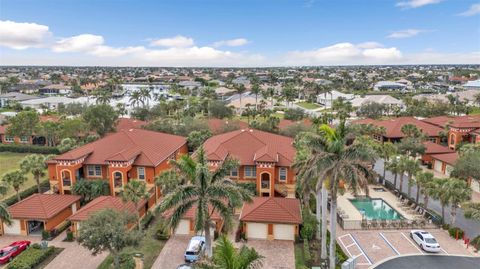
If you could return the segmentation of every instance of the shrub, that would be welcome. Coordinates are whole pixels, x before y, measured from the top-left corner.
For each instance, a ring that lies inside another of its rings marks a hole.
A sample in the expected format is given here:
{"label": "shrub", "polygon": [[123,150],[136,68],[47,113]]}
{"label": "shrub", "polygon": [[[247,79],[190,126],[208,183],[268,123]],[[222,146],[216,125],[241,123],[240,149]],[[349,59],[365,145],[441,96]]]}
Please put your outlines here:
{"label": "shrub", "polygon": [[463,238],[464,232],[463,230],[457,227],[452,227],[448,229],[448,231],[451,237],[453,238],[457,238],[457,232],[458,234],[458,239],[459,239]]}
{"label": "shrub", "polygon": [[168,240],[170,236],[170,230],[168,227],[168,226],[165,221],[160,221],[157,226],[156,228],[155,237],[158,240]]}
{"label": "shrub", "polygon": [[451,229],[450,228],[450,225],[446,223],[444,224],[442,224],[442,229],[447,230]]}
{"label": "shrub", "polygon": [[480,249],[480,235],[477,236],[470,241],[470,245],[471,245],[477,250],[475,251],[479,251]]}
{"label": "shrub", "polygon": [[[21,199],[23,199],[30,196],[35,193],[37,193],[37,186],[35,185],[28,188],[21,192],[20,191],[20,195]],[[17,199],[16,195],[13,195],[3,201],[5,204],[9,206],[14,204],[17,203]],[[46,180],[40,183],[41,187],[41,189],[48,188],[50,187],[50,184],[48,180]]]}
{"label": "shrub", "polygon": [[135,267],[135,261],[132,254],[130,253],[122,253],[119,258],[120,269],[134,269]]}
{"label": "shrub", "polygon": [[310,264],[310,262],[312,258],[311,256],[309,243],[308,239],[304,239],[303,244],[303,248],[305,264]]}
{"label": "shrub", "polygon": [[144,217],[141,221],[141,226],[142,224],[143,229],[147,229],[148,227],[152,222],[154,218],[153,214],[149,211],[148,210]]}
{"label": "shrub", "polygon": [[42,248],[32,247],[27,249],[15,258],[12,262],[8,264],[7,269],[29,269],[33,268],[40,263],[46,259],[46,258],[54,253],[55,249],[53,246],[46,248]]}
{"label": "shrub", "polygon": [[306,116],[304,111],[302,109],[298,108],[293,108],[295,109],[287,109],[284,114],[284,119],[295,121],[303,120],[302,119]]}
{"label": "shrub", "polygon": [[74,238],[73,233],[72,231],[68,230],[66,234],[66,241],[71,242],[72,242]]}
{"label": "shrub", "polygon": [[45,230],[43,230],[42,233],[42,240],[49,240],[50,238],[50,232]]}
{"label": "shrub", "polygon": [[60,154],[59,150],[55,147],[39,146],[35,145],[31,145],[9,144],[0,144],[0,152],[8,152],[27,153],[48,154]]}

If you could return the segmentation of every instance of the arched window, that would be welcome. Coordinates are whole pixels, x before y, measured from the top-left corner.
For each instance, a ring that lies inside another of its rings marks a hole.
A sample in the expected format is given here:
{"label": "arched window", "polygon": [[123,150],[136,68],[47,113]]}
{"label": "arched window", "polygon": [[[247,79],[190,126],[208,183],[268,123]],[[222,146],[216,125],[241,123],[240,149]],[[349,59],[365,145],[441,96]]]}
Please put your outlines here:
{"label": "arched window", "polygon": [[61,175],[62,182],[63,186],[71,186],[72,182],[71,181],[71,174],[69,170],[62,170]]}
{"label": "arched window", "polygon": [[123,185],[123,174],[121,172],[117,171],[113,173],[114,183],[114,187],[117,188],[122,187]]}
{"label": "arched window", "polygon": [[450,137],[450,143],[448,144],[453,145],[455,144],[455,134],[451,134]]}

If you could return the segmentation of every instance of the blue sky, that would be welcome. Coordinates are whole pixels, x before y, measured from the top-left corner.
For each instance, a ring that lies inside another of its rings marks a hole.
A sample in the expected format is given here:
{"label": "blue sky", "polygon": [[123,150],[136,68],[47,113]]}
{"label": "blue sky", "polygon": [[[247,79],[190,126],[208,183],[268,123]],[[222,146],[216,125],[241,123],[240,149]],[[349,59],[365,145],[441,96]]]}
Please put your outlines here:
{"label": "blue sky", "polygon": [[104,0],[44,0],[40,1],[10,0],[0,0],[0,64],[91,65],[176,66],[262,66],[295,65],[443,63],[480,63],[480,1],[466,0],[252,0],[169,0],[162,1]]}

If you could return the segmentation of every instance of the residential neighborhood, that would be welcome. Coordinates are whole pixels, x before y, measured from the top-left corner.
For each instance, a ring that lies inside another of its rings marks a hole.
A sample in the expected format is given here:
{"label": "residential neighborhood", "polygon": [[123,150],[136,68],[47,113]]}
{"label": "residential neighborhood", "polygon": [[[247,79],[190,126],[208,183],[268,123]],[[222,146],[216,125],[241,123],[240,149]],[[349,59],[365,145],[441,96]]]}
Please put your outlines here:
{"label": "residential neighborhood", "polygon": [[63,1],[0,0],[0,209],[0,268],[11,269],[320,269],[407,269],[478,269],[480,264],[480,90],[479,25],[480,6],[476,1],[395,0],[368,2],[347,0],[331,1],[191,1]]}

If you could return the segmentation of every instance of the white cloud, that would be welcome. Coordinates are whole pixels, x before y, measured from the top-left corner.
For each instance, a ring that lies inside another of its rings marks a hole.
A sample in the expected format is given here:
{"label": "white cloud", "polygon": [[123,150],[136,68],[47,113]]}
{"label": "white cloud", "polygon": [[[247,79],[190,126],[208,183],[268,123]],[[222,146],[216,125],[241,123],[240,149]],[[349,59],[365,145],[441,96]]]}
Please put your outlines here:
{"label": "white cloud", "polygon": [[233,47],[242,46],[248,44],[249,42],[247,39],[243,38],[238,38],[236,39],[224,40],[218,41],[213,44],[214,47],[218,47],[227,46]]}
{"label": "white cloud", "polygon": [[393,32],[389,35],[386,37],[389,38],[399,39],[404,38],[408,38],[416,36],[421,33],[426,32],[426,30],[418,29],[404,29],[406,30],[401,30]]}
{"label": "white cloud", "polygon": [[32,47],[38,47],[42,46],[51,35],[49,31],[49,27],[47,26],[34,23],[20,23],[6,20],[8,21],[0,21],[0,46],[3,46],[11,48],[20,50],[25,49]]}
{"label": "white cloud", "polygon": [[86,52],[91,51],[104,43],[104,39],[102,36],[89,34],[82,34],[75,36],[61,39],[56,42],[52,48],[56,52]]}
{"label": "white cloud", "polygon": [[473,16],[479,14],[480,14],[480,4],[472,4],[469,9],[466,11],[459,14],[457,15],[464,16]]}
{"label": "white cloud", "polygon": [[165,38],[153,40],[150,43],[151,46],[172,47],[190,47],[194,45],[194,40],[191,38],[186,37],[181,35],[177,35],[177,36],[169,38]]}
{"label": "white cloud", "polygon": [[285,60],[285,64],[290,65],[330,65],[353,64],[374,64],[393,63],[402,57],[401,53],[396,47],[388,48],[380,48],[381,44],[375,42],[361,43],[356,45],[351,43],[345,42],[313,50],[303,51],[294,51],[287,53]]}
{"label": "white cloud", "polygon": [[410,0],[406,1],[402,1],[397,3],[396,6],[403,8],[416,8],[432,4],[436,4],[442,1],[443,0]]}

